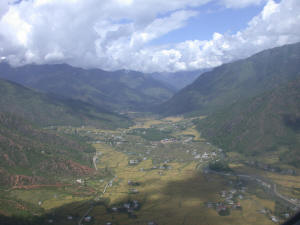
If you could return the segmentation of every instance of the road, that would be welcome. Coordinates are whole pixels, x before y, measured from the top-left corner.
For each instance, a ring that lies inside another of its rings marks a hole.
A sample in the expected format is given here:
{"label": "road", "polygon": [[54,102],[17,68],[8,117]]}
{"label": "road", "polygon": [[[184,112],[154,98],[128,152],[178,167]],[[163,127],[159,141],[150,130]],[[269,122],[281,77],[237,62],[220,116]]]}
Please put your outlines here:
{"label": "road", "polygon": [[98,157],[97,152],[93,157],[93,164],[95,168],[96,172],[98,168],[97,167],[97,163]]}
{"label": "road", "polygon": [[[90,203],[91,205],[89,208],[80,219],[78,222],[78,225],[82,225],[82,222],[86,216],[88,216],[91,211],[93,210],[94,206],[93,202]],[[102,194],[106,194],[105,193],[108,187],[111,187],[113,182],[115,178],[114,178],[108,182],[105,186],[103,191]],[[98,194],[97,192],[96,196]]]}
{"label": "road", "polygon": [[293,201],[279,193],[278,193],[277,189],[277,185],[275,184],[273,184],[273,191],[276,196],[288,202],[294,206],[298,208],[300,208],[300,204],[297,204]]}
{"label": "road", "polygon": [[93,210],[94,206],[92,203],[91,206],[86,212],[80,219],[78,223],[78,225],[82,225],[82,222],[86,216],[88,216],[89,213]]}
{"label": "road", "polygon": [[236,176],[254,181],[258,182],[260,184],[264,183],[266,187],[268,187],[272,194],[281,199],[287,202],[293,206],[297,208],[300,208],[300,204],[295,203],[295,202],[290,200],[288,197],[284,196],[278,192],[277,187],[277,185],[273,182],[262,177],[261,177],[254,175],[239,174],[227,173],[220,172],[209,170],[211,169],[205,169],[210,173],[212,173],[224,176]]}

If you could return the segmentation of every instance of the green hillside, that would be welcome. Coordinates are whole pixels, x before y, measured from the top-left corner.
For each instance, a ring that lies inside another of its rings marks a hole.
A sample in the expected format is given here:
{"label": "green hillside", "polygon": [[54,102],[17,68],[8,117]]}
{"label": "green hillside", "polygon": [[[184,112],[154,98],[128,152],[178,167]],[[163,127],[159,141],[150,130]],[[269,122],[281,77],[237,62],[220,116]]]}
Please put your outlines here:
{"label": "green hillside", "polygon": [[83,69],[70,66],[66,64],[48,65],[27,65],[22,67],[14,68],[5,63],[0,63],[0,77],[19,83],[27,87],[33,88],[37,90],[79,100],[105,108],[111,111],[142,110],[148,109],[154,105],[162,103],[171,97],[175,91],[172,87],[147,75],[139,72],[122,70],[113,72],[104,71],[99,69]]}
{"label": "green hillside", "polygon": [[255,156],[266,154],[273,154],[276,152],[280,154],[281,163],[286,163],[294,166],[299,167],[300,151],[300,76],[296,80],[292,81],[287,84],[244,101],[233,104],[218,112],[213,114],[207,118],[198,122],[198,128],[206,138],[218,146],[228,151],[237,151],[246,155]]}
{"label": "green hillside", "polygon": [[0,106],[1,104],[0,112],[8,112],[13,113],[28,120],[43,126],[56,125],[72,125],[77,126],[86,125],[90,125],[102,128],[108,128],[125,127],[129,125],[130,123],[127,118],[116,115],[115,114],[96,106],[76,100],[72,100],[40,93],[11,82],[0,79]]}
{"label": "green hillside", "polygon": [[167,102],[161,105],[158,111],[165,115],[183,114],[191,112],[204,115],[221,109],[238,101],[245,100],[277,87],[281,85],[285,82],[291,81],[300,75],[300,43],[293,44],[264,51],[249,58],[220,66],[209,72],[202,74],[195,82],[183,89]]}
{"label": "green hillside", "polygon": [[0,186],[16,186],[27,185],[46,184],[60,182],[59,178],[64,177],[82,176],[92,174],[93,170],[90,168],[91,164],[91,158],[94,151],[94,148],[76,139],[59,135],[39,128],[10,113],[0,113]]}

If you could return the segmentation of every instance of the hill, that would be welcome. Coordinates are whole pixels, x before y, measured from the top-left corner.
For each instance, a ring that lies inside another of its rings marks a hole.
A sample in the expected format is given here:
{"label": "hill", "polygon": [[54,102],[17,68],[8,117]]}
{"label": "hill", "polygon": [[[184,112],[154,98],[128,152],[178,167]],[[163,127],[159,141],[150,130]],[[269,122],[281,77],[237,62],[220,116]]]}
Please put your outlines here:
{"label": "hill", "polygon": [[235,103],[218,112],[213,114],[205,119],[198,122],[198,128],[206,138],[218,146],[228,151],[236,151],[247,155],[254,156],[266,154],[279,154],[280,162],[299,167],[300,143],[300,76],[298,78],[286,84],[252,98],[245,101]]}
{"label": "hill", "polygon": [[130,124],[129,119],[122,117],[96,106],[77,100],[68,99],[47,94],[40,93],[24,87],[18,84],[0,79],[0,106],[1,104],[0,112],[8,112],[13,113],[28,120],[43,126],[56,125],[72,125],[76,126],[87,125],[91,125],[102,128],[110,128],[125,127]]}
{"label": "hill", "polygon": [[175,89],[149,76],[139,72],[122,70],[118,71],[110,72],[97,69],[83,69],[70,66],[66,64],[46,65],[30,65],[14,68],[5,63],[0,63],[0,77],[10,80],[31,88],[48,93],[54,93],[58,95],[86,102],[113,111],[140,110],[144,110],[149,108],[154,105],[162,103],[171,97],[175,91]]}
{"label": "hill", "polygon": [[71,137],[67,137],[43,130],[10,113],[4,113],[0,112],[0,186],[14,186],[31,185],[55,183],[62,177],[82,176],[92,174],[93,170],[90,168],[91,162],[91,155],[95,150],[90,146]]}
{"label": "hill", "polygon": [[204,73],[194,82],[174,95],[171,99],[160,106],[158,111],[165,115],[173,115],[178,114],[193,113],[205,115],[221,109],[238,101],[253,97],[266,91],[271,90],[283,84],[296,78],[300,73],[300,43],[296,43],[263,51],[248,58],[220,66],[209,72]]}

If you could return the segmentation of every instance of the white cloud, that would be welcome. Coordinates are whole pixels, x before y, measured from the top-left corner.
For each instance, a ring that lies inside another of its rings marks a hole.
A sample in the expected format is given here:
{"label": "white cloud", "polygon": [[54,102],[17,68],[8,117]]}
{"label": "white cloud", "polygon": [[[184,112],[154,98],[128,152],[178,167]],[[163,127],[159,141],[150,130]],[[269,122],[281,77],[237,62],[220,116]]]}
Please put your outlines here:
{"label": "white cloud", "polygon": [[[190,8],[203,5],[211,0],[174,0],[170,1],[152,0],[63,0],[28,0],[16,5],[11,5],[2,12],[2,19],[0,11],[0,57],[6,57],[12,64],[41,63],[49,63],[64,62],[83,67],[97,67],[110,70],[121,69],[128,69],[144,71],[166,71],[189,70],[216,66],[226,62],[245,57],[264,49],[293,42],[300,41],[300,0],[283,0],[279,3],[269,0],[266,4],[262,12],[251,20],[246,28],[234,34],[221,34],[216,32],[210,40],[190,40],[170,46],[149,46],[148,43],[176,29],[183,27],[191,17],[195,17],[198,13]],[[243,7],[264,2],[263,0],[219,0],[227,7]]]}
{"label": "white cloud", "polygon": [[242,8],[253,5],[259,5],[267,1],[268,0],[221,0],[221,4],[225,5],[228,8]]}
{"label": "white cloud", "polygon": [[8,0],[1,0],[0,3],[0,20],[4,14],[8,11],[9,7],[9,5],[10,1]]}
{"label": "white cloud", "polygon": [[249,56],[261,50],[295,42],[300,41],[300,16],[300,2],[297,0],[284,0],[280,3],[276,3],[272,0],[269,0],[261,13],[250,21],[247,28],[232,35],[214,33],[212,40],[199,42],[199,40],[189,41],[176,45],[174,49],[181,50],[182,55],[190,56],[184,61],[187,69],[192,69],[217,66],[223,63]]}

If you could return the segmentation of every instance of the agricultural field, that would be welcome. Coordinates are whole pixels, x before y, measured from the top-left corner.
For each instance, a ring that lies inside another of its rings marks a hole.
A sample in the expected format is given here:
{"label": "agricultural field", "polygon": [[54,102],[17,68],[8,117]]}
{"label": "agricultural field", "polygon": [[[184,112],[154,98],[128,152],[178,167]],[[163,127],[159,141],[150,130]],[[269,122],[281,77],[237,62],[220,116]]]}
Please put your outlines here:
{"label": "agricultural field", "polygon": [[[274,173],[249,166],[241,155],[234,153],[226,153],[205,140],[196,129],[193,123],[194,118],[188,119],[174,117],[159,120],[150,118],[143,119],[139,118],[136,125],[127,129],[109,130],[102,130],[91,127],[51,127],[46,129],[54,129],[60,132],[75,135],[92,144],[96,150],[93,160],[94,175],[89,177],[75,177],[71,180],[63,180],[64,186],[56,187],[47,187],[31,189],[17,189],[5,190],[7,201],[16,201],[35,215],[43,215],[45,224],[60,224],[64,225],[79,224],[146,224],[170,224],[175,225],[210,224],[215,225],[222,224],[261,224],[266,225],[279,223],[292,214],[293,210],[271,194],[273,189],[267,186],[272,181],[278,185],[278,190],[281,194],[291,197],[299,198],[299,176]],[[209,169],[209,164],[228,161],[230,170],[225,173],[221,171],[215,172]],[[262,178],[252,177],[253,173],[257,176],[265,177],[266,181]],[[246,180],[239,174],[247,175]]]}

